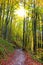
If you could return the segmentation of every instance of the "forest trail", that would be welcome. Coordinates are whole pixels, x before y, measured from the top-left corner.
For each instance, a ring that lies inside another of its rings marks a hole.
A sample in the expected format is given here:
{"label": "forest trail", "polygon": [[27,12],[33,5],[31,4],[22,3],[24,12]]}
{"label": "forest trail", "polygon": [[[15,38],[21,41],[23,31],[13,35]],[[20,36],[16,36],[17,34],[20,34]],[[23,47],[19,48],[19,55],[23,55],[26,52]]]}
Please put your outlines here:
{"label": "forest trail", "polygon": [[13,55],[11,60],[10,58],[10,61],[5,63],[2,64],[4,65],[43,65],[43,64],[40,63],[35,60],[33,60],[29,54],[25,52],[20,49],[17,50],[16,49]]}

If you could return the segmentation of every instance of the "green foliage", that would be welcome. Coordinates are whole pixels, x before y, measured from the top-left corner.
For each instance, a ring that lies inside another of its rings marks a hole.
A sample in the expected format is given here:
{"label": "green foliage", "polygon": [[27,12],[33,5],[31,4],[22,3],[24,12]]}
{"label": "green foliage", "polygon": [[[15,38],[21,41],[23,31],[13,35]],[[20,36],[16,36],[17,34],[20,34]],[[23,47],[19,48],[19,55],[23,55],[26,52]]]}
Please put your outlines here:
{"label": "green foliage", "polygon": [[0,39],[0,58],[6,58],[5,55],[8,57],[8,55],[13,53],[14,51],[14,49],[11,43],[9,43],[6,41],[2,39]]}

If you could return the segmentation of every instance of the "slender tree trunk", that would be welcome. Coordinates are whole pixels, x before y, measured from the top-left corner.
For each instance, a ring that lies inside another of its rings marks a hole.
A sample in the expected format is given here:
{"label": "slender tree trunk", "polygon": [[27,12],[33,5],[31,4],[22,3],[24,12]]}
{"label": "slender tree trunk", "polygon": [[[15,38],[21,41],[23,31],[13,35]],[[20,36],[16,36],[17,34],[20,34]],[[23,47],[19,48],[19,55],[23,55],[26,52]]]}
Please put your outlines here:
{"label": "slender tree trunk", "polygon": [[35,46],[37,45],[36,40],[36,20],[34,20],[33,27],[34,28],[33,31],[33,42],[34,44],[33,47],[35,53],[37,47]]}
{"label": "slender tree trunk", "polygon": [[35,0],[34,2],[33,6],[34,4],[34,9],[32,13],[33,15],[32,19],[33,17],[33,49],[35,53],[36,51],[37,46],[36,37],[36,25],[37,17],[37,13],[35,13]]}
{"label": "slender tree trunk", "polygon": [[[23,27],[23,48],[25,48],[25,17],[24,15]],[[25,7],[25,0],[24,1],[24,9]]]}
{"label": "slender tree trunk", "polygon": [[5,0],[2,4],[2,11],[3,9],[2,16],[2,38],[4,38],[4,21],[5,9]]}
{"label": "slender tree trunk", "polygon": [[42,42],[41,46],[43,49],[43,14],[42,17]]}
{"label": "slender tree trunk", "polygon": [[2,22],[1,22],[2,10],[2,2],[0,5],[0,38],[2,34],[1,28]]}
{"label": "slender tree trunk", "polygon": [[7,16],[5,22],[5,30],[4,35],[4,39],[6,39],[7,34],[8,30],[8,26],[9,20],[9,8],[6,9],[8,9],[7,12]]}
{"label": "slender tree trunk", "polygon": [[23,48],[25,48],[25,19],[24,17],[23,26]]}

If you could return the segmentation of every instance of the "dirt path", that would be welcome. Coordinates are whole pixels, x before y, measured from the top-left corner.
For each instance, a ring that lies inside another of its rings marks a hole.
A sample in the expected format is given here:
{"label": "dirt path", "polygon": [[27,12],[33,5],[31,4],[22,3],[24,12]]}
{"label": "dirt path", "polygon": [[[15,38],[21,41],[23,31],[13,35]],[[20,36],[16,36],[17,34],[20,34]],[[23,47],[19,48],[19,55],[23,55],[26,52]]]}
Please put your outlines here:
{"label": "dirt path", "polygon": [[32,59],[30,55],[27,53],[23,52],[23,51],[18,49],[17,51],[16,49],[13,55],[11,60],[10,58],[8,63],[7,61],[5,64],[3,62],[3,65],[39,65],[43,65],[43,64],[40,63]]}

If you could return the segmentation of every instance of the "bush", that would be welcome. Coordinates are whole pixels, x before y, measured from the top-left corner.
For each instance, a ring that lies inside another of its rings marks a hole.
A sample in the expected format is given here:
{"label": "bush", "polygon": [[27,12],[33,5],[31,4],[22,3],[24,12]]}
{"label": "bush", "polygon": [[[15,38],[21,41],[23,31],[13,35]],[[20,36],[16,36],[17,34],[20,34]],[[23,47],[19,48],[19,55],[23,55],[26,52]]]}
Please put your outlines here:
{"label": "bush", "polygon": [[0,59],[5,59],[11,54],[14,52],[14,49],[11,43],[9,43],[6,41],[2,39],[0,39]]}

